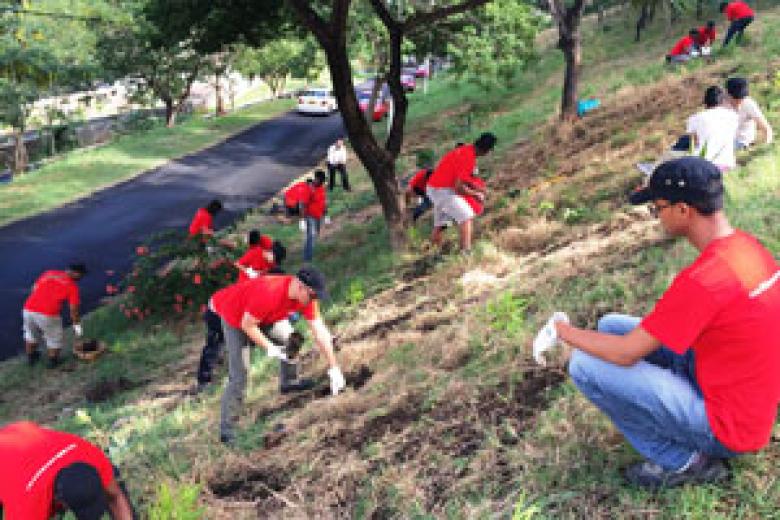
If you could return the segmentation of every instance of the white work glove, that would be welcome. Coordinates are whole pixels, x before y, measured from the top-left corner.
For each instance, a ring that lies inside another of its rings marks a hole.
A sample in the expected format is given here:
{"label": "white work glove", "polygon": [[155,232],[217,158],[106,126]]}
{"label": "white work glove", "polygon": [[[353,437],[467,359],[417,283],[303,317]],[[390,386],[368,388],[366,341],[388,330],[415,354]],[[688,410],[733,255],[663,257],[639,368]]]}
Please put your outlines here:
{"label": "white work glove", "polygon": [[329,369],[327,373],[329,374],[332,395],[334,396],[338,395],[341,391],[345,389],[346,385],[345,379],[339,367],[335,366]]}
{"label": "white work glove", "polygon": [[331,218],[328,216],[324,216],[323,220],[323,224],[326,226],[330,225],[331,223]]}
{"label": "white work glove", "polygon": [[76,337],[82,337],[83,333],[82,325],[80,323],[77,323],[73,324],[73,329]]}
{"label": "white work glove", "polygon": [[307,228],[306,222],[304,219],[300,219],[302,220],[299,220],[299,229],[303,232],[305,233]]}
{"label": "white work glove", "polygon": [[253,279],[259,276],[259,272],[250,267],[248,267],[244,269],[244,273],[251,279]]}
{"label": "white work glove", "polygon": [[560,322],[569,323],[569,319],[565,312],[556,311],[549,319],[543,328],[539,332],[533,342],[533,356],[536,362],[540,365],[545,366],[546,362],[543,354],[557,345],[559,341],[557,331],[555,327],[555,323]]}
{"label": "white work glove", "polygon": [[287,357],[280,346],[275,344],[270,344],[272,345],[268,347],[267,352],[268,357],[280,359],[282,361],[287,361]]}

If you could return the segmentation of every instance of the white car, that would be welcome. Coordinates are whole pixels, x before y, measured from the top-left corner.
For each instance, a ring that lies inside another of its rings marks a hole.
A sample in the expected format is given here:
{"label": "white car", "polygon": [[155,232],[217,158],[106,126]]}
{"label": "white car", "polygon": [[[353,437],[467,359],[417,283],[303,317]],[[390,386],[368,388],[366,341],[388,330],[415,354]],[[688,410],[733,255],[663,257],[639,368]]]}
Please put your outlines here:
{"label": "white car", "polygon": [[297,112],[304,114],[322,114],[327,115],[334,112],[338,109],[336,100],[331,90],[323,88],[312,88],[302,92],[298,97]]}

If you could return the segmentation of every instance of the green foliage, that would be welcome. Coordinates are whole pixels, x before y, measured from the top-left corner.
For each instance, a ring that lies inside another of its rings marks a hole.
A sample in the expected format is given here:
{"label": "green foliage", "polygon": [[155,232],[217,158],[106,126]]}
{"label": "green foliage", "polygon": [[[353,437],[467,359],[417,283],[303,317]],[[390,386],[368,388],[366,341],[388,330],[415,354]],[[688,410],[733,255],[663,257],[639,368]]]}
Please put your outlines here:
{"label": "green foliage", "polygon": [[[220,251],[213,239],[206,242],[189,238],[178,232],[168,232],[155,237],[148,244],[137,247],[137,256],[132,269],[123,282],[124,296],[120,309],[127,318],[142,321],[150,316],[172,316],[177,317],[187,314],[193,315],[204,311],[209,297],[216,291],[236,279],[236,271],[231,262],[221,251],[213,256],[208,251]],[[113,293],[116,289],[109,285],[106,292]]]}
{"label": "green foliage", "polygon": [[487,304],[486,311],[489,318],[491,329],[498,331],[510,339],[518,337],[523,332],[526,323],[525,316],[529,303],[527,298],[517,296],[506,290]]}
{"label": "green foliage", "polygon": [[351,281],[348,287],[346,296],[347,302],[351,305],[356,305],[363,301],[365,297],[364,286],[362,279],[356,278]]}
{"label": "green foliage", "polygon": [[534,40],[543,23],[542,19],[529,4],[520,0],[493,0],[483,9],[472,14],[477,20],[464,26],[461,33],[453,36],[448,46],[449,51],[453,58],[455,71],[471,81],[487,87],[505,83],[520,72],[528,63],[535,59]]}
{"label": "green foliage", "polygon": [[322,63],[318,61],[318,54],[312,43],[293,38],[284,38],[269,42],[261,47],[251,47],[243,45],[237,47],[234,67],[244,75],[251,78],[256,76],[261,78],[270,88],[273,94],[276,95],[283,90],[288,77],[294,72],[304,77],[316,76],[317,68]]}
{"label": "green foliage", "polygon": [[204,517],[204,510],[198,506],[198,496],[200,492],[200,486],[192,484],[185,484],[175,487],[166,483],[162,483],[158,488],[157,496],[155,502],[150,505],[148,511],[148,518],[151,520],[198,520]]}

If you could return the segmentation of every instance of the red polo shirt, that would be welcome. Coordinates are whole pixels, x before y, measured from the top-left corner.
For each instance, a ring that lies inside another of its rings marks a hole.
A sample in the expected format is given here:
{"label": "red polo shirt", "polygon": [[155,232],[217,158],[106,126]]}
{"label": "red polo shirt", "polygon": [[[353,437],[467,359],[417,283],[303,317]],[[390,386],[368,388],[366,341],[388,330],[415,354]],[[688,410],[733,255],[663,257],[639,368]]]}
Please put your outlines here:
{"label": "red polo shirt", "polygon": [[24,309],[49,316],[60,316],[62,304],[67,300],[71,306],[77,306],[80,302],[79,289],[77,283],[64,271],[50,270],[45,272],[36,280],[32,292],[24,304]]}
{"label": "red polo shirt", "polygon": [[774,424],[780,397],[780,268],[770,252],[753,237],[741,231],[737,231],[730,236],[712,241],[692,264],[679,273],[653,310],[641,323],[642,328],[670,349],[682,355],[691,347],[694,352],[696,379],[702,391],[709,423],[715,436],[728,448],[737,452],[756,451],[767,444]]}
{"label": "red polo shirt", "polygon": [[295,207],[300,203],[304,203],[308,200],[312,187],[309,183],[303,181],[294,184],[284,192],[284,202],[287,207]]}
{"label": "red polo shirt", "polygon": [[676,56],[690,53],[690,50],[694,44],[694,41],[692,37],[688,35],[686,35],[678,41],[670,51],[669,54],[671,56]]}
{"label": "red polo shirt", "polygon": [[740,1],[736,1],[728,4],[725,9],[724,12],[728,20],[731,21],[739,20],[740,19],[754,16],[754,11],[744,2]]}
{"label": "red polo shirt", "polygon": [[314,186],[306,203],[305,211],[305,215],[320,220],[325,213],[327,202],[326,191],[324,185],[319,186]]}
{"label": "red polo shirt", "polygon": [[199,208],[189,226],[189,236],[193,237],[203,233],[213,232],[213,216],[204,208]]}
{"label": "red polo shirt", "polygon": [[6,520],[45,520],[53,517],[55,513],[53,506],[53,490],[55,477],[60,470],[76,462],[88,463],[97,470],[104,488],[110,486],[114,480],[113,467],[110,461],[99,448],[75,435],[43,428],[32,422],[25,421],[12,423],[0,430],[0,499]]}
{"label": "red polo shirt", "polygon": [[471,175],[476,167],[476,151],[473,144],[467,144],[454,149],[444,155],[428,180],[428,186],[434,188],[454,188],[456,179],[466,180]]}
{"label": "red polo shirt", "polygon": [[[469,195],[463,195],[463,197],[472,209],[476,215],[481,215],[484,210],[484,203],[477,198],[473,196]],[[483,179],[476,177],[472,176],[465,182],[471,187],[478,190],[483,191],[485,188],[485,183]]]}
{"label": "red polo shirt", "polygon": [[213,310],[229,324],[235,328],[240,329],[243,316],[246,312],[259,321],[264,326],[271,325],[287,317],[294,312],[299,312],[309,321],[316,319],[319,315],[318,306],[316,300],[312,300],[309,304],[305,305],[288,297],[289,286],[294,276],[290,275],[264,275],[250,280],[234,284],[218,291],[212,297]]}
{"label": "red polo shirt", "polygon": [[[267,260],[265,256],[268,252],[272,251],[272,240],[267,236],[263,235],[261,239],[260,244],[250,247],[241,258],[236,262],[241,266],[250,268],[261,273],[266,272],[274,267],[274,263]],[[250,279],[243,271],[239,270],[239,282]]]}
{"label": "red polo shirt", "polygon": [[713,26],[712,30],[705,25],[698,29],[699,33],[696,43],[701,46],[712,45],[716,39],[716,30]]}

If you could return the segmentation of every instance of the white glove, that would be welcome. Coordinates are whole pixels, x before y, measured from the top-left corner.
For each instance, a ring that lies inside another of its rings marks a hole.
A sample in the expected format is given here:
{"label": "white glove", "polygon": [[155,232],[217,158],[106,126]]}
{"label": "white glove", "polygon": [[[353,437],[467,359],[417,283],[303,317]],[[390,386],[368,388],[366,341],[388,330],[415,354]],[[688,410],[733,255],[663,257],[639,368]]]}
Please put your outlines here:
{"label": "white glove", "polygon": [[331,223],[331,218],[328,216],[324,216],[323,220],[323,224],[326,226],[330,225]]}
{"label": "white glove", "polygon": [[303,232],[305,233],[307,228],[306,220],[302,219],[300,220],[299,221],[299,229]]}
{"label": "white glove", "polygon": [[259,272],[250,267],[248,267],[244,269],[244,273],[251,279],[253,279],[259,276]]}
{"label": "white glove", "polygon": [[80,323],[77,323],[73,324],[73,329],[76,337],[82,337],[83,333],[82,325]]}
{"label": "white glove", "polygon": [[327,372],[330,378],[331,390],[333,396],[338,395],[341,391],[345,389],[346,385],[345,379],[339,367],[335,366],[330,368]]}
{"label": "white glove", "polygon": [[555,323],[560,322],[569,323],[569,319],[566,313],[558,311],[551,316],[545,325],[539,332],[533,342],[533,356],[536,362],[543,366],[546,364],[543,354],[557,345],[559,341],[557,331],[555,327]]}
{"label": "white glove", "polygon": [[287,356],[282,350],[280,346],[275,344],[270,344],[272,345],[268,347],[267,352],[268,357],[275,358],[279,359],[283,361],[287,361]]}

